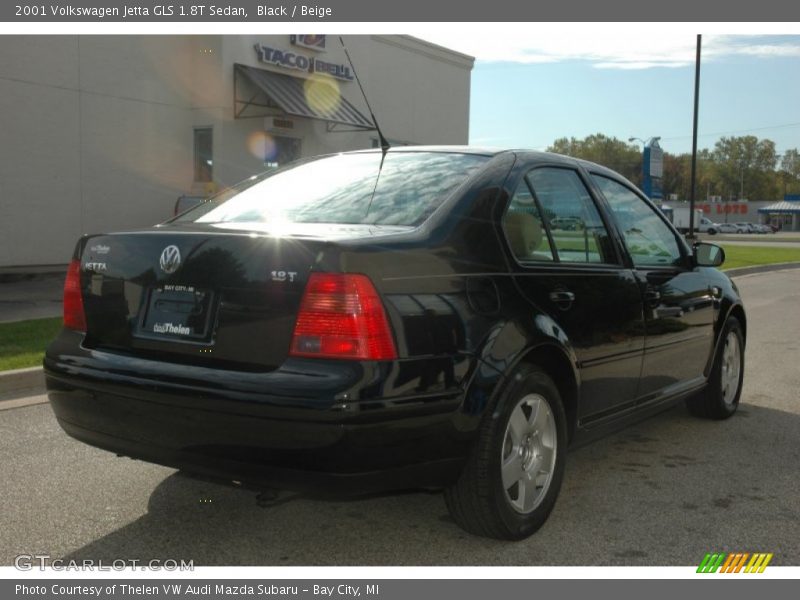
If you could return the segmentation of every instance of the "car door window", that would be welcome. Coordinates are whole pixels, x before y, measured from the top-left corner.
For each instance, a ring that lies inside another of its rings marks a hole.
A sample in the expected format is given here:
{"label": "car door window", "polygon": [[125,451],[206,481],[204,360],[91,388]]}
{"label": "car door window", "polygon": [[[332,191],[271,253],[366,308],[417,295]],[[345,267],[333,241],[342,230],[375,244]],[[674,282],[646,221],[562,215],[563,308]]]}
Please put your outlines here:
{"label": "car door window", "polygon": [[527,178],[543,212],[552,240],[558,260],[564,262],[597,263],[608,263],[613,262],[608,233],[597,209],[586,187],[577,172],[571,169],[546,167],[535,169],[528,174]]}
{"label": "car door window", "polygon": [[629,188],[614,180],[595,174],[593,178],[608,202],[609,206],[622,234],[628,250],[636,266],[673,266],[682,264],[683,257],[674,233],[659,216],[655,209]]}
{"label": "car door window", "polygon": [[514,255],[520,262],[537,261],[554,262],[554,256],[543,223],[540,212],[527,183],[523,180],[518,187],[503,218],[503,225],[509,245]]}

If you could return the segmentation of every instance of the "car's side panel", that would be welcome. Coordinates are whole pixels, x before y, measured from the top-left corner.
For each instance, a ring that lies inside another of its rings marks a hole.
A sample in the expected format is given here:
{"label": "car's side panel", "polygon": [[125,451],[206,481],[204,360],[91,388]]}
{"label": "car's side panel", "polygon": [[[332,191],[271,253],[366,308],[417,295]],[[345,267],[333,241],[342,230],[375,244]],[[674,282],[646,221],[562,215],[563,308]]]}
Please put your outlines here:
{"label": "car's side panel", "polygon": [[747,338],[747,324],[745,311],[735,283],[728,276],[713,268],[702,268],[704,275],[709,283],[714,304],[714,342],[711,350],[708,355],[704,370],[706,377],[710,373],[716,353],[719,349],[723,329],[726,321],[730,316],[734,315],[739,319],[745,342]]}
{"label": "car's side panel", "polygon": [[637,276],[640,280],[645,299],[645,312],[646,340],[645,355],[638,396],[645,401],[656,393],[669,394],[683,387],[691,387],[703,382],[707,358],[714,342],[713,326],[715,313],[711,287],[703,273],[698,269],[660,269],[636,269]]}
{"label": "car's side panel", "polygon": [[[704,384],[706,374],[703,367],[713,345],[713,325],[715,317],[715,305],[711,285],[702,269],[694,266],[690,248],[675,228],[650,201],[629,182],[619,176],[606,170],[592,167],[587,173],[595,194],[618,235],[618,241],[625,263],[631,267],[639,283],[643,302],[645,322],[645,347],[642,371],[636,404],[645,404],[659,397],[667,398]],[[659,216],[664,228],[670,230],[680,252],[679,263],[673,266],[635,264],[611,206],[593,176],[594,173],[627,189],[643,203],[649,205],[653,215]]]}
{"label": "car's side panel", "polygon": [[[642,362],[644,331],[642,316],[642,301],[637,282],[630,269],[621,264],[615,233],[595,197],[588,202],[594,204],[607,232],[606,245],[602,248],[607,264],[564,262],[518,262],[504,236],[504,247],[511,272],[522,296],[528,304],[522,311],[521,317],[535,320],[548,319],[559,332],[554,337],[561,338],[575,356],[575,366],[580,372],[581,385],[578,397],[577,416],[580,420],[618,410],[635,401]],[[542,168],[568,170],[576,175],[575,181],[582,180],[588,194],[592,195],[577,164],[566,159],[558,161],[519,160],[508,180],[510,190],[524,184],[522,179]],[[536,184],[532,184],[534,193],[538,195]]]}
{"label": "car's side panel", "polygon": [[[559,329],[556,337],[562,337],[574,353],[581,376],[578,415],[580,420],[618,409],[635,401],[639,376],[641,370],[644,339],[640,294],[636,280],[630,270],[618,268],[585,268],[561,265],[555,269],[543,267],[539,269],[521,268],[515,273],[515,279],[521,292],[530,303],[529,316],[540,323],[546,319],[551,327]],[[574,301],[567,307],[551,298],[552,290],[567,290],[574,295]]]}

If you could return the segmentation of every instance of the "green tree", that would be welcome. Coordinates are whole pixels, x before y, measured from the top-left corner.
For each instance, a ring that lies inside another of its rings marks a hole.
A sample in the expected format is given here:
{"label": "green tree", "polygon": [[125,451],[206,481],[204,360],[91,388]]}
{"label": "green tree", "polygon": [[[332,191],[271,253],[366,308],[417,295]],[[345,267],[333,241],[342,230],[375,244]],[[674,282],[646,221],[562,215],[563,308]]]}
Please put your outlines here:
{"label": "green tree", "polygon": [[[723,196],[720,180],[719,165],[715,162],[713,152],[708,149],[703,149],[698,151],[697,160],[697,179],[696,198],[706,200],[712,196]],[[691,163],[691,154],[686,154],[687,165]],[[687,194],[689,186],[687,181]]]}
{"label": "green tree", "polygon": [[800,154],[796,148],[785,151],[782,157],[779,174],[781,182],[781,188],[784,194],[795,194],[800,193]]}
{"label": "green tree", "polygon": [[723,137],[716,142],[713,153],[713,159],[717,169],[717,183],[721,186],[720,195],[730,199],[768,200],[773,199],[778,195],[776,171],[777,157],[774,141],[766,139],[760,140],[754,136],[741,136],[739,137]]}
{"label": "green tree", "polygon": [[566,155],[591,161],[605,166],[618,172],[639,186],[642,178],[642,153],[640,148],[636,145],[625,142],[616,138],[597,133],[582,139],[572,138],[560,138],[554,141],[547,151]]}
{"label": "green tree", "polygon": [[662,184],[662,189],[665,200],[669,198],[671,194],[677,195],[678,199],[683,200],[688,199],[689,182],[690,176],[689,169],[691,156],[688,154],[683,154],[677,155],[665,152],[664,154]]}
{"label": "green tree", "polygon": [[[779,166],[774,141],[767,139],[760,139],[754,136],[721,137],[711,149],[698,149],[696,180],[696,199],[702,201],[711,196],[720,196],[727,201],[745,198],[752,200],[774,200],[784,193],[800,193],[800,155],[796,148],[783,153]],[[581,139],[564,137],[557,140],[546,150],[584,159],[601,164],[617,171],[635,183],[641,185],[642,154],[639,146],[599,133]],[[665,198],[674,193],[681,200],[689,200],[690,191],[691,153],[673,154],[665,151],[662,187]]]}

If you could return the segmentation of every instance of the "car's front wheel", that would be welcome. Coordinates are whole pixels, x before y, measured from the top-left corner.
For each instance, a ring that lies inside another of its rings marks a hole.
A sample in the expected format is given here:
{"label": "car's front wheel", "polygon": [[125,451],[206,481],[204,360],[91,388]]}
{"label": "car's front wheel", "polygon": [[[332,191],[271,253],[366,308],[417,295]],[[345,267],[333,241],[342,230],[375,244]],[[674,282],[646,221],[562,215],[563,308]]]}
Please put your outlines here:
{"label": "car's front wheel", "polygon": [[470,456],[458,481],[444,493],[450,514],[460,526],[470,533],[499,539],[518,540],[531,535],[543,525],[555,504],[564,474],[566,446],[566,417],[558,389],[548,375],[537,367],[524,365],[515,371],[491,414],[485,416]]}
{"label": "car's front wheel", "polygon": [[741,326],[737,318],[731,316],[727,320],[722,331],[721,346],[717,351],[707,387],[699,394],[688,399],[687,406],[691,413],[700,417],[716,419],[725,419],[733,415],[738,407],[742,389],[744,370],[744,339]]}

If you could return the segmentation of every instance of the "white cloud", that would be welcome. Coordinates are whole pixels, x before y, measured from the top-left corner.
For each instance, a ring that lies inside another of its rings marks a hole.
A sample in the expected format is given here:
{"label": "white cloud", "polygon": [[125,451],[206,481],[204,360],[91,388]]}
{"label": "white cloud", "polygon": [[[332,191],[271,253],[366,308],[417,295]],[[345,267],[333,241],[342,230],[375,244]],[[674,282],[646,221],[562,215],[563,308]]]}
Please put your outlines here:
{"label": "white cloud", "polygon": [[[533,32],[529,35],[521,35],[516,31],[500,36],[489,32],[480,36],[449,35],[423,36],[430,41],[470,55],[482,62],[507,62],[523,64],[550,63],[569,61],[585,61],[600,69],[641,69],[686,67],[694,64],[696,38],[692,35],[650,31],[638,33],[607,35],[576,34],[563,29],[549,33]],[[800,58],[800,36],[708,35],[703,37],[703,59],[709,61],[737,55],[768,58],[783,57]]]}

